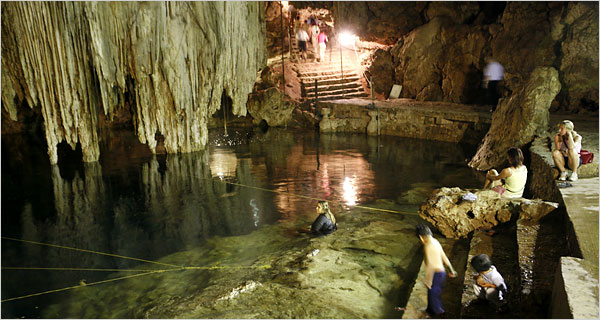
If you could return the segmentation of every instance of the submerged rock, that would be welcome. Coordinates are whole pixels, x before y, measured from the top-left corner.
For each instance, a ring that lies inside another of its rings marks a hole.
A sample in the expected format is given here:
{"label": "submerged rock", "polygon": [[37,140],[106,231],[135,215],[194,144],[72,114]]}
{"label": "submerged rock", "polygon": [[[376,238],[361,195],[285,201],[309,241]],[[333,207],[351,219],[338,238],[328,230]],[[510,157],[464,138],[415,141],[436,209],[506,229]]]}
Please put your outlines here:
{"label": "submerged rock", "polygon": [[[68,292],[64,299],[43,311],[43,317],[55,318],[258,318],[390,318],[397,313],[392,309],[409,291],[423,257],[413,227],[418,219],[415,215],[402,216],[359,209],[355,209],[350,212],[336,213],[339,228],[335,233],[322,237],[314,237],[296,232],[304,221],[288,222],[265,226],[246,235],[230,237],[212,237],[199,246],[161,258],[158,263],[191,267],[166,269],[162,272],[129,278],[97,286],[91,286]],[[152,268],[148,263],[135,267],[141,270]]]}
{"label": "submerged rock", "polygon": [[465,237],[471,232],[478,229],[489,229],[501,223],[508,222],[514,214],[522,219],[535,222],[550,212],[557,208],[558,204],[540,200],[516,199],[503,198],[496,192],[492,190],[482,190],[471,192],[478,197],[472,202],[462,198],[470,192],[459,188],[443,188],[437,189],[420,208],[419,215],[425,220],[431,223],[445,236],[451,238],[460,238]]}

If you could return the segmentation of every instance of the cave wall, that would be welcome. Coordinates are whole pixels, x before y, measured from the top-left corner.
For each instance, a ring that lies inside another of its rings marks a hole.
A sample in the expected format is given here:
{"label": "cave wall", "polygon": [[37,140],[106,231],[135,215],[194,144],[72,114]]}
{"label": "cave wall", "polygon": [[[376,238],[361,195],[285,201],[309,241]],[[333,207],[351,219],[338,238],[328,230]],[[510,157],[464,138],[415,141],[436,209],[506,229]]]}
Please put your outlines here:
{"label": "cave wall", "polygon": [[158,136],[164,137],[164,147],[168,153],[187,152],[202,150],[207,142],[207,119],[221,107],[221,97],[224,91],[231,99],[233,114],[246,116],[246,102],[255,82],[257,71],[266,64],[264,9],[262,2],[2,2],[2,89],[3,123],[17,120],[20,109],[28,106],[42,115],[50,162],[58,163],[57,145],[64,140],[74,149],[81,143],[84,161],[89,162],[99,160],[98,135],[99,116],[111,121],[115,115],[128,111],[139,140],[155,152]]}
{"label": "cave wall", "polygon": [[[551,110],[572,112],[589,111],[598,112],[598,2],[355,2],[334,2],[333,8],[337,28],[351,29],[364,40],[394,45],[386,51],[392,56],[392,63],[386,54],[376,53],[386,61],[378,62],[376,57],[369,71],[376,83],[381,84],[374,90],[387,97],[392,84],[399,84],[403,86],[401,97],[421,100],[463,103],[483,103],[483,93],[480,87],[485,56],[492,55],[505,67],[505,79],[506,95],[518,90],[527,80],[536,67],[552,67],[558,70],[562,89],[553,103]],[[395,69],[390,81],[389,74],[377,72],[382,69]]]}

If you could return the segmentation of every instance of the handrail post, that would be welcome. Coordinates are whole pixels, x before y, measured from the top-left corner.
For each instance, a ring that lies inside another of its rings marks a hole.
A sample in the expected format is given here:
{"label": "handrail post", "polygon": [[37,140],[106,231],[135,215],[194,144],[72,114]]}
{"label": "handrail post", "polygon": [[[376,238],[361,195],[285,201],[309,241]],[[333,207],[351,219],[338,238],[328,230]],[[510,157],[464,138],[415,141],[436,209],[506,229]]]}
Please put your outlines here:
{"label": "handrail post", "polygon": [[285,36],[285,32],[283,18],[283,3],[284,2],[280,1],[280,6],[281,28],[282,48],[281,52],[282,74],[282,83],[283,85],[282,90],[282,94],[280,103],[280,107],[283,108],[283,97],[285,94],[285,75],[284,54],[284,49],[285,42],[284,40]]}
{"label": "handrail post", "polygon": [[338,36],[338,41],[340,45],[340,59],[341,75],[342,93],[342,99],[344,98],[344,94],[343,85],[344,81],[343,64],[343,55],[342,46],[342,42],[339,35]]}
{"label": "handrail post", "polygon": [[319,106],[318,105],[318,81],[319,80],[315,79],[315,107]]}

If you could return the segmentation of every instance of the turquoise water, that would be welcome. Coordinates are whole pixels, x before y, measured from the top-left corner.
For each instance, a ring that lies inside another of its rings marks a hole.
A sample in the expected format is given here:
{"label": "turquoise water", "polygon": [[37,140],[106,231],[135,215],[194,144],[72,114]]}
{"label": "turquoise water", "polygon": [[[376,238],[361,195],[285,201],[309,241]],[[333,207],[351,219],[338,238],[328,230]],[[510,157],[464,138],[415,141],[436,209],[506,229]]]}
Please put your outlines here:
{"label": "turquoise water", "polygon": [[[7,299],[111,279],[136,272],[116,273],[115,269],[123,270],[171,268],[147,262],[159,260],[162,264],[205,266],[225,265],[234,266],[269,264],[290,249],[290,256],[315,243],[296,231],[314,220],[317,199],[328,200],[340,223],[357,228],[370,223],[383,213],[360,207],[387,208],[411,219],[382,218],[380,226],[371,231],[384,233],[396,228],[409,239],[419,205],[433,189],[441,186],[478,187],[482,184],[481,175],[466,166],[466,159],[473,153],[474,147],[438,142],[392,137],[367,137],[363,135],[319,135],[315,133],[271,129],[267,132],[229,129],[228,137],[221,132],[211,132],[207,151],[178,155],[153,155],[128,131],[103,135],[100,162],[81,164],[76,150],[61,152],[58,166],[49,166],[43,143],[32,140],[2,138],[2,318],[65,317],[89,318],[108,317],[143,317],[179,315],[214,317],[251,316],[294,317],[319,317],[317,313],[208,313],[204,310],[175,312],[175,303],[160,300],[173,289],[172,295],[193,297],[225,284],[227,276],[203,269],[187,273],[170,272],[169,276],[151,275],[145,281],[140,276],[126,297],[109,299],[108,293],[129,291],[127,285],[112,282],[9,301]],[[322,249],[324,259],[345,247],[334,243]],[[415,243],[407,241],[405,252],[399,246],[393,254],[414,252]],[[171,303],[170,313],[157,313],[155,305]],[[359,236],[339,230],[339,242]],[[65,246],[60,248],[12,240],[8,238]],[[69,268],[78,270],[23,270],[23,268]],[[399,277],[414,277],[414,266]],[[91,308],[89,301],[102,300],[102,305]],[[385,259],[372,264],[385,265]],[[159,283],[172,283],[164,289]],[[254,275],[266,281],[264,275]],[[85,252],[69,248],[90,250]]]}

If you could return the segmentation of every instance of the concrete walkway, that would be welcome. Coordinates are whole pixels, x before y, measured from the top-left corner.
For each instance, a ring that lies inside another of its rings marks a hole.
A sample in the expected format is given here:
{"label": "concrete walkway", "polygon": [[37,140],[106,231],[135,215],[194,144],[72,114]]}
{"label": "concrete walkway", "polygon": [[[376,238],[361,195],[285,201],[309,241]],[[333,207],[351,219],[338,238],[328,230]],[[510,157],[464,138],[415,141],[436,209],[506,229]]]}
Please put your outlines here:
{"label": "concrete walkway", "polygon": [[574,187],[564,188],[560,189],[569,218],[572,223],[579,245],[583,259],[596,262],[596,268],[594,274],[598,280],[599,239],[599,177],[582,179],[572,183]]}

